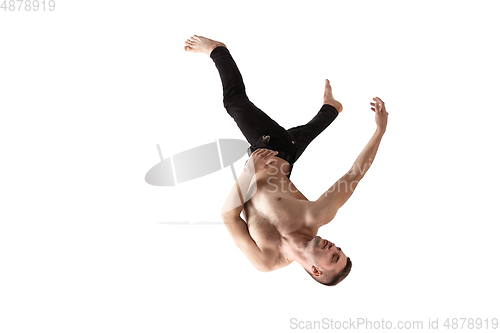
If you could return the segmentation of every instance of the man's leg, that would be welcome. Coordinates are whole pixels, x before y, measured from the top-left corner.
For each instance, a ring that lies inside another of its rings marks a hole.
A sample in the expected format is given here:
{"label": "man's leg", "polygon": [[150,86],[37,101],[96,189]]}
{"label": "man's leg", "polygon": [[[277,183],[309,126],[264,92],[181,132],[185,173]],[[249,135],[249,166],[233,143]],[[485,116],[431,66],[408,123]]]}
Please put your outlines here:
{"label": "man's leg", "polygon": [[284,131],[284,129],[264,112],[253,104],[248,98],[246,94],[244,83],[238,68],[228,49],[224,47],[217,47],[210,55],[214,62],[219,72],[221,78],[223,90],[223,104],[228,113],[234,120],[249,143],[253,146],[260,145],[262,140],[262,135],[266,134],[268,130],[272,129]]}
{"label": "man's leg", "polygon": [[333,98],[332,90],[329,81],[326,79],[324,98],[324,104],[314,118],[306,124],[298,126],[288,129],[288,131],[295,139],[295,143],[297,150],[295,161],[297,161],[300,156],[311,142],[313,140],[333,122],[343,108],[341,104]]}
{"label": "man's leg", "polygon": [[281,131],[286,135],[288,135],[287,131],[251,102],[246,95],[245,88],[241,74],[236,64],[229,51],[224,44],[201,36],[195,35],[186,41],[185,51],[202,52],[209,55],[214,62],[219,72],[221,78],[223,90],[223,103],[228,113],[234,120],[249,143],[253,146],[262,145],[262,137],[268,130]]}

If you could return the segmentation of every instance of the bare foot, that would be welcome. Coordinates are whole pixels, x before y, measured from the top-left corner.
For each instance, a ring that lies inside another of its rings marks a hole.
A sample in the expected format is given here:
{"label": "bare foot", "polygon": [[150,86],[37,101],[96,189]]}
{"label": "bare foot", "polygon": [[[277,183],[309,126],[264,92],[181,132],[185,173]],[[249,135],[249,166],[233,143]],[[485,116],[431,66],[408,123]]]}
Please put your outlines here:
{"label": "bare foot", "polygon": [[342,104],[336,100],[334,98],[332,92],[332,88],[328,79],[326,79],[325,82],[324,100],[324,104],[328,104],[334,106],[340,114],[341,111],[342,113],[343,108]]}
{"label": "bare foot", "polygon": [[220,42],[196,35],[191,36],[185,43],[186,46],[183,48],[187,51],[196,52],[200,52],[204,53],[208,55],[212,52],[212,50],[219,46],[227,47],[226,45]]}

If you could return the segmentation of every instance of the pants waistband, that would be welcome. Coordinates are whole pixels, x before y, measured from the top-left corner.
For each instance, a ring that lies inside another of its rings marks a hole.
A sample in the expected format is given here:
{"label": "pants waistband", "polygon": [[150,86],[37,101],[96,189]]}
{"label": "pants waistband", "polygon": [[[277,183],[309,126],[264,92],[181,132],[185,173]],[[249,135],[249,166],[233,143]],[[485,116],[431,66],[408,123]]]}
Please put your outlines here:
{"label": "pants waistband", "polygon": [[[293,165],[294,163],[294,156],[284,151],[270,148],[266,148],[267,149],[277,151],[278,153],[277,157],[283,158],[285,160],[291,164],[289,165]],[[250,146],[247,150],[248,157],[249,155],[250,157],[252,153],[259,148]],[[259,147],[261,148],[265,148],[266,147]]]}

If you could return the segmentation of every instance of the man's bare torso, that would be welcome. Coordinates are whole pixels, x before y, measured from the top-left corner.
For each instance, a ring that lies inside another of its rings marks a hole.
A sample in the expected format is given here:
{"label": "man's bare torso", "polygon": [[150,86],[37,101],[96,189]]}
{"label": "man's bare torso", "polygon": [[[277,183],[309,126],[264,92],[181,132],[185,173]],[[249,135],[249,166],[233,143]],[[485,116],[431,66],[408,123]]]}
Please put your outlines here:
{"label": "man's bare torso", "polygon": [[253,177],[247,196],[251,198],[245,204],[243,210],[244,216],[247,222],[249,234],[261,250],[272,251],[277,254],[277,260],[273,269],[284,267],[291,263],[285,255],[283,251],[284,239],[294,232],[304,232],[317,234],[318,227],[313,226],[312,210],[314,203],[308,200],[285,175],[290,169],[288,162],[275,156],[277,162],[267,166]]}

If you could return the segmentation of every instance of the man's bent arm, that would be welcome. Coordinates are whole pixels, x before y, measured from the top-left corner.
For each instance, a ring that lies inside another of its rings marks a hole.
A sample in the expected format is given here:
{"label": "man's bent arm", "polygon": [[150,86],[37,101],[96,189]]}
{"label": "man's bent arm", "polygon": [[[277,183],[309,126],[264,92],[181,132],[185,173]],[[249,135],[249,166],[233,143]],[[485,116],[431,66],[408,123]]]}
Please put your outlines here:
{"label": "man's bent arm", "polygon": [[238,179],[233,186],[222,208],[221,214],[224,218],[224,216],[238,216],[240,215],[244,205],[250,183],[255,173],[251,170],[245,166]]}
{"label": "man's bent arm", "polygon": [[253,265],[260,271],[267,272],[273,269],[273,266],[276,261],[276,255],[269,251],[259,248],[255,242],[250,236],[247,225],[240,215],[243,208],[247,196],[250,183],[256,172],[266,164],[270,156],[278,153],[263,149],[259,149],[253,153],[250,159],[236,182],[232,188],[223,206],[221,214],[224,223],[235,243],[246,256]]}

